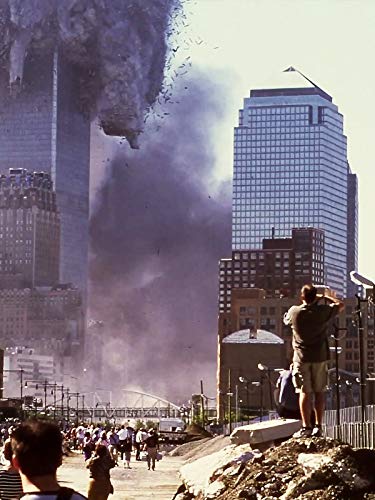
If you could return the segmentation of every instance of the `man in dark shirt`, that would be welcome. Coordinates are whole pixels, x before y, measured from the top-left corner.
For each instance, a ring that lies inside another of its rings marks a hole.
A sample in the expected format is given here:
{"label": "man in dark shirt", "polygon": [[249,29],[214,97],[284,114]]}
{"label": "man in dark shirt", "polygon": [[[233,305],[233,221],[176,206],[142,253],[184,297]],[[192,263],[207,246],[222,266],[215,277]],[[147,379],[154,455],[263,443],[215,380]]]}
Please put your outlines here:
{"label": "man in dark shirt", "polygon": [[146,438],[144,442],[147,453],[147,459],[148,469],[149,471],[152,464],[152,470],[155,470],[155,464],[157,457],[158,444],[159,444],[158,436],[154,429],[150,429],[148,437]]}
{"label": "man in dark shirt", "polygon": [[57,480],[57,469],[61,465],[63,453],[62,448],[62,436],[58,427],[52,423],[45,421],[38,420],[21,423],[12,433],[11,438],[11,444],[13,455],[12,460],[15,467],[20,473],[24,494],[23,498],[29,500],[85,500],[85,497],[72,489],[60,486]]}
{"label": "man in dark shirt", "polygon": [[[338,299],[317,294],[317,289],[312,285],[305,285],[301,291],[302,304],[298,306],[292,306],[284,317],[284,324],[292,326],[293,336],[293,382],[299,395],[299,402],[302,419],[302,428],[294,437],[320,436],[325,404],[325,394],[328,384],[328,364],[329,356],[328,333],[328,326],[332,318],[345,307]],[[315,425],[312,430],[310,426],[313,401],[313,394],[314,398]],[[319,303],[323,298],[330,303]]]}

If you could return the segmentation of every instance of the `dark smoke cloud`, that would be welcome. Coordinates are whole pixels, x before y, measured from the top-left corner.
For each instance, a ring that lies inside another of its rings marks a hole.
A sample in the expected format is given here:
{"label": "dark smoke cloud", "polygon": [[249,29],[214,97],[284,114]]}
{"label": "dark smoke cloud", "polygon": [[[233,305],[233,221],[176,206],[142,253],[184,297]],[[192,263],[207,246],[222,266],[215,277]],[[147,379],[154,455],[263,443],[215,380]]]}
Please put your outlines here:
{"label": "dark smoke cloud", "polygon": [[224,89],[202,77],[196,77],[189,83],[187,91],[182,87],[178,99],[181,104],[170,107],[170,114],[159,131],[146,131],[140,151],[124,151],[117,154],[108,168],[106,179],[98,195],[97,202],[91,221],[91,315],[105,322],[107,386],[116,380],[124,386],[136,387],[174,399],[186,399],[194,392],[199,392],[199,380],[204,379],[211,394],[215,387],[218,282],[217,265],[219,258],[230,253],[230,183],[218,184],[213,178],[216,159],[212,132],[224,117]]}
{"label": "dark smoke cloud", "polygon": [[0,0],[0,57],[8,69],[11,85],[22,83],[24,60],[29,50],[49,51],[57,45],[66,58],[81,69],[83,77],[81,98],[90,111],[97,114],[106,134],[126,137],[132,146],[136,146],[137,135],[142,131],[144,112],[153,102],[161,90],[167,49],[166,36],[168,25],[178,13],[179,5],[177,0]]}

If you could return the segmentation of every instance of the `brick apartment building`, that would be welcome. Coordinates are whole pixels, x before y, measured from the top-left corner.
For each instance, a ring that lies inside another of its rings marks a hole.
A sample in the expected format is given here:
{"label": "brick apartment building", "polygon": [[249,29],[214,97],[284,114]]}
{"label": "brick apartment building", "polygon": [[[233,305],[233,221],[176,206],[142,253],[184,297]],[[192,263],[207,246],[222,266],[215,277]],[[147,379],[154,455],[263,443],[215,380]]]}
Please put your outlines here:
{"label": "brick apartment building", "polygon": [[231,259],[221,259],[219,273],[219,312],[230,312],[232,290],[238,288],[257,288],[265,290],[267,298],[274,297],[293,297],[298,296],[300,288],[306,283],[314,283],[321,284],[325,283],[324,260],[324,231],[313,228],[292,229],[292,238],[275,238],[263,239],[262,249],[245,251],[233,250]]}

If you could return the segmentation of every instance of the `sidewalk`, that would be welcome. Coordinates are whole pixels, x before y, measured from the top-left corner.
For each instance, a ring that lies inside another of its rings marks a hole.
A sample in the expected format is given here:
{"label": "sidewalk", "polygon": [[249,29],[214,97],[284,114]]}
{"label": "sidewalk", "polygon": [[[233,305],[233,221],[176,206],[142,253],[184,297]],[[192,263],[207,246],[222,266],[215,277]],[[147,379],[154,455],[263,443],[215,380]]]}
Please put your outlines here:
{"label": "sidewalk", "polygon": [[[178,473],[183,461],[180,457],[167,457],[156,463],[156,471],[147,471],[147,462],[140,462],[132,461],[131,465],[132,469],[125,469],[120,466],[111,470],[111,476],[115,491],[114,495],[110,495],[109,500],[140,500],[142,499],[171,500],[178,487],[181,483]],[[83,455],[74,455],[65,459],[62,466],[58,471],[58,478],[61,485],[72,487],[86,496],[89,478],[88,470],[84,466]]]}

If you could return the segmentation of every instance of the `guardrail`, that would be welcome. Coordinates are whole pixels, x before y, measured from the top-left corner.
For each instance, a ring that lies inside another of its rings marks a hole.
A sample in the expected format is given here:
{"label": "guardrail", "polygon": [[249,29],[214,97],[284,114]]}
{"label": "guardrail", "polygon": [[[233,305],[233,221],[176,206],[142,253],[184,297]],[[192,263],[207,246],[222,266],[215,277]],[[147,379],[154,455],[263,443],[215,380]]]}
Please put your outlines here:
{"label": "guardrail", "polygon": [[340,409],[340,426],[337,425],[337,414],[336,410],[330,410],[325,412],[323,427],[326,436],[342,440],[355,448],[362,447],[375,449],[375,405],[367,405],[365,413],[365,422],[361,423],[361,407],[357,406]]}

